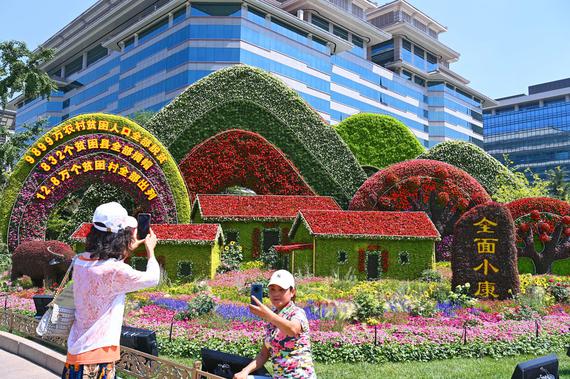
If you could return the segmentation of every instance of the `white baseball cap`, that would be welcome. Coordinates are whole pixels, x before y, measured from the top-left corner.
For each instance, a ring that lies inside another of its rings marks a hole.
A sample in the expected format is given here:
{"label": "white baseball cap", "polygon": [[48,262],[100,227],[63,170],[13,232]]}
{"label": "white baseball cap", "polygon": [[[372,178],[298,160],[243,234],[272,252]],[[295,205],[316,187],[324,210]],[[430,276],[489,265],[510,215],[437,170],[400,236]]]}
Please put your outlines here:
{"label": "white baseball cap", "polygon": [[271,277],[268,286],[274,284],[284,289],[288,289],[295,286],[295,281],[293,275],[289,271],[285,270],[279,270],[274,272]]}
{"label": "white baseball cap", "polygon": [[121,230],[127,227],[136,228],[138,224],[136,218],[129,216],[127,210],[118,203],[116,202],[110,202],[98,206],[95,211],[93,217],[93,226],[100,231],[116,233]]}

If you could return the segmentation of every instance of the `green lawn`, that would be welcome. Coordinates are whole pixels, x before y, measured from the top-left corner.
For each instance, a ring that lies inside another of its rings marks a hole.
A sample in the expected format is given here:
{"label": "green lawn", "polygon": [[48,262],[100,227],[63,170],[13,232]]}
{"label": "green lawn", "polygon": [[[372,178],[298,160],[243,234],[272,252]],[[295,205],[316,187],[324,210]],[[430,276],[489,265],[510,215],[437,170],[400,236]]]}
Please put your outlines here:
{"label": "green lawn", "polygon": [[[317,374],[318,379],[365,379],[403,378],[426,379],[489,379],[510,378],[517,363],[538,357],[529,355],[514,357],[509,357],[498,360],[488,358],[478,359],[457,359],[440,361],[373,364],[364,363],[360,364],[316,364]],[[566,356],[566,352],[558,352],[560,379],[570,379],[570,358]],[[191,366],[194,359],[177,358],[172,360]]]}

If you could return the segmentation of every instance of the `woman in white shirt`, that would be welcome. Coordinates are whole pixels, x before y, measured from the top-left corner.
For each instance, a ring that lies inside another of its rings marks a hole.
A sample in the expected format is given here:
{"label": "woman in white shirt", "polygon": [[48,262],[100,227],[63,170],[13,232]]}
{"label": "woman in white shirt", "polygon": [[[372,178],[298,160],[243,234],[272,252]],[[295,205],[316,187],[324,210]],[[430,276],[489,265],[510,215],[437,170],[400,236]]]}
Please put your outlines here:
{"label": "woman in white shirt", "polygon": [[[68,353],[62,379],[77,379],[92,378],[111,379],[115,377],[115,362],[120,359],[120,338],[126,293],[158,285],[160,274],[159,265],[154,255],[157,239],[153,231],[143,240],[136,240],[137,221],[118,203],[113,202],[99,205],[93,216],[93,226],[86,239],[86,252],[78,255],[73,267],[73,287],[75,307],[75,320],[68,338]],[[138,271],[122,261],[133,251],[144,242],[148,260],[146,271]]]}

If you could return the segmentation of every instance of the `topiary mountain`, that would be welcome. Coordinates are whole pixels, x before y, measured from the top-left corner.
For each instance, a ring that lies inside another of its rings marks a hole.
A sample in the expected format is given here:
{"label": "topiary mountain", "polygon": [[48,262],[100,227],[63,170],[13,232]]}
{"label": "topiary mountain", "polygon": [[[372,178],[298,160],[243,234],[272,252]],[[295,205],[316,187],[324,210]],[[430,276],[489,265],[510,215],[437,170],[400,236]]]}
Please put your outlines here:
{"label": "topiary mountain", "polygon": [[511,171],[496,159],[479,147],[471,143],[463,141],[446,141],[440,143],[418,156],[418,159],[428,159],[441,161],[452,165],[459,168],[468,173],[478,181],[487,191],[492,196],[502,184],[515,185],[515,178]]}
{"label": "topiary mountain", "polygon": [[404,124],[393,117],[381,114],[361,113],[349,117],[334,127],[337,132],[348,146],[361,165],[383,168],[395,163],[414,158],[426,151],[409,128]]}
{"label": "topiary mountain", "polygon": [[349,149],[335,131],[293,90],[288,87],[281,81],[263,70],[244,65],[237,65],[212,73],[189,87],[148,122],[145,127],[159,137],[179,163],[196,145],[213,136],[230,129],[237,129],[249,131],[259,134],[282,152],[295,166],[306,181],[318,194],[333,196],[341,204],[346,206],[358,188],[366,179],[366,175]]}

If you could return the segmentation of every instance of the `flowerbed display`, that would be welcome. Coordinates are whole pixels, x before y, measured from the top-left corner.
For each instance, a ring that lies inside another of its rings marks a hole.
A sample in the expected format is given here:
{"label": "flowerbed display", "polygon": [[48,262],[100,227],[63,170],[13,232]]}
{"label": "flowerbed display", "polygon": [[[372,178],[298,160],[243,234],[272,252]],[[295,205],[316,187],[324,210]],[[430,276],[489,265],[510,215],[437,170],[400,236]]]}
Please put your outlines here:
{"label": "flowerbed display", "polygon": [[514,186],[515,182],[514,175],[501,163],[489,154],[479,147],[471,143],[463,141],[446,141],[438,144],[418,156],[417,159],[425,159],[441,161],[452,165],[466,172],[477,180],[487,191],[492,196],[501,186],[506,185]]}
{"label": "flowerbed display", "polygon": [[75,117],[52,129],[38,139],[28,150],[16,166],[5,191],[0,217],[0,232],[5,239],[6,233],[9,247],[12,252],[21,241],[45,239],[46,223],[53,208],[70,193],[87,188],[94,183],[109,183],[121,188],[131,196],[142,210],[152,210],[154,221],[169,223],[189,221],[189,201],[186,188],[174,161],[164,146],[142,127],[123,117],[99,114],[88,114]]}
{"label": "flowerbed display", "polygon": [[291,161],[277,148],[257,133],[239,130],[229,130],[220,133],[204,141],[192,149],[179,164],[179,168],[183,176],[192,199],[198,194],[219,193],[233,185],[239,185],[250,189],[259,195],[267,194],[282,195],[317,195],[305,181]]}
{"label": "flowerbed display", "polygon": [[[570,206],[569,202],[548,198],[524,198],[505,204],[515,221],[517,238],[518,256],[531,259],[537,274],[551,273],[556,262],[570,258]],[[570,265],[560,265],[555,272],[556,274],[570,275]]]}
{"label": "flowerbed display", "polygon": [[361,113],[350,116],[333,127],[351,150],[361,165],[383,168],[392,164],[415,158],[426,150],[406,125],[395,118],[387,115],[368,113]]}
{"label": "flowerbed display", "polygon": [[300,96],[281,81],[263,70],[243,65],[236,65],[217,71],[200,80],[189,87],[148,122],[145,127],[158,136],[179,163],[191,149],[209,138],[227,130],[238,129],[257,133],[274,146],[298,169],[301,176],[315,192],[321,195],[333,196],[341,206],[346,206],[356,190],[366,180],[366,175],[351,152],[338,135]]}

